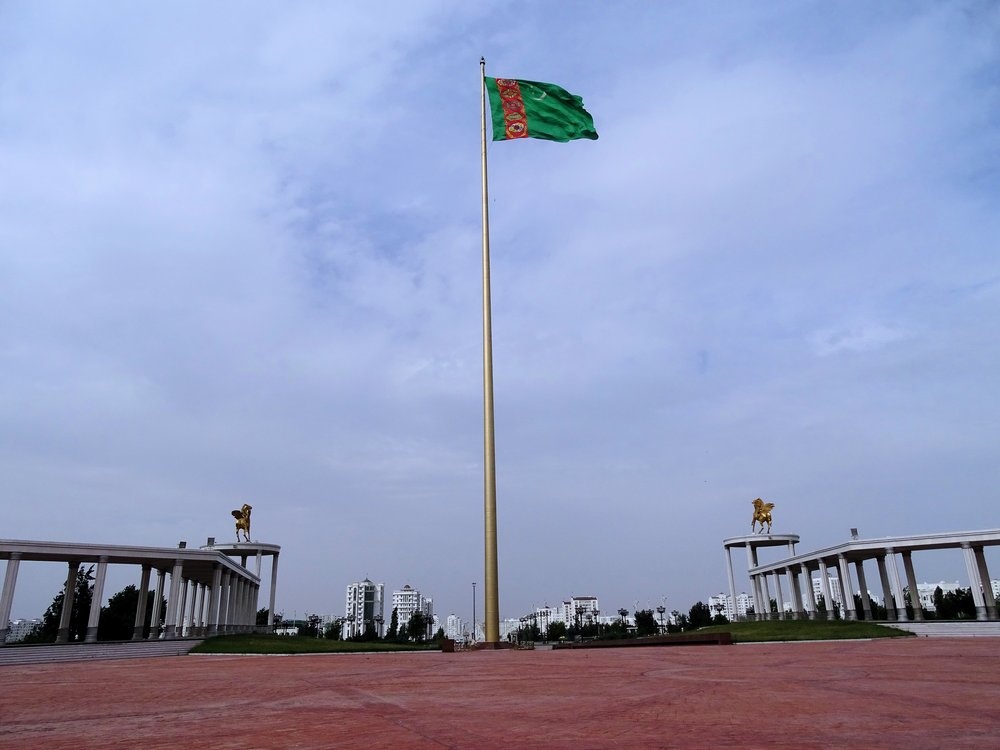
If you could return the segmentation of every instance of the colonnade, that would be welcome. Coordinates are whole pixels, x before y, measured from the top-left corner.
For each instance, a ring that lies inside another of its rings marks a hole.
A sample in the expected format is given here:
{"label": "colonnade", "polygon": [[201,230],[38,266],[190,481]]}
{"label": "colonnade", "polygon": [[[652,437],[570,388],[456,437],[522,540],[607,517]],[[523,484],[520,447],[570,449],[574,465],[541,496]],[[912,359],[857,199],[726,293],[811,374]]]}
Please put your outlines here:
{"label": "colonnade", "polygon": [[[149,639],[211,636],[219,634],[251,632],[255,627],[260,578],[251,573],[221,551],[188,550],[183,546],[175,548],[104,547],[97,545],[0,540],[0,558],[7,561],[0,601],[0,647],[5,642],[16,585],[22,561],[66,562],[67,572],[63,593],[63,605],[56,637],[56,643],[68,643],[78,574],[83,564],[94,565],[93,588],[84,641],[96,642],[108,568],[113,564],[138,565],[141,569],[132,640],[143,639],[148,595],[152,583],[154,591]],[[270,596],[272,612],[276,583],[277,548],[270,544],[274,558]],[[167,605],[162,612],[164,596]]]}
{"label": "colonnade", "polygon": [[[832,612],[835,602],[831,582],[837,580],[845,619],[873,619],[873,610],[864,563],[874,560],[878,574],[887,620],[908,621],[906,594],[910,593],[910,607],[914,621],[925,620],[918,591],[913,559],[913,552],[934,549],[958,549],[963,556],[978,620],[999,620],[998,611],[984,550],[986,546],[1000,544],[1000,531],[980,531],[851,541],[839,546],[801,555],[794,554],[793,535],[745,536],[724,540],[729,581],[734,603],[736,599],[731,548],[746,546],[748,571],[756,619],[784,618],[815,619],[824,615],[818,610],[812,575],[817,571],[826,613]],[[770,564],[759,564],[757,547],[787,545],[790,557]],[[791,611],[786,613],[782,587],[783,580],[790,595]],[[771,610],[771,587],[775,590],[776,613]],[[850,567],[853,563],[857,586],[853,586]],[[854,598],[854,591],[859,592],[861,613]]]}

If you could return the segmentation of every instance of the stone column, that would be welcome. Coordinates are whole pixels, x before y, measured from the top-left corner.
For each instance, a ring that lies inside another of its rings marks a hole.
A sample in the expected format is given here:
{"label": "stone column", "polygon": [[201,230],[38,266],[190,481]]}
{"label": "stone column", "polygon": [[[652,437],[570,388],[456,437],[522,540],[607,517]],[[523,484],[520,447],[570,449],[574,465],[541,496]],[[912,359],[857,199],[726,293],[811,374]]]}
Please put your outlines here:
{"label": "stone column", "polygon": [[838,569],[841,592],[841,596],[844,604],[844,610],[846,619],[850,621],[855,621],[858,619],[853,596],[853,588],[851,582],[848,562],[846,558],[843,554],[838,554]]}
{"label": "stone column", "polygon": [[76,583],[76,579],[79,572],[80,563],[76,561],[70,561],[68,564],[68,571],[66,583],[64,589],[63,605],[60,617],[60,621],[56,638],[56,643],[67,643],[69,640],[72,612],[75,603]]}
{"label": "stone column", "polygon": [[[279,555],[275,554],[272,559],[271,584],[268,613],[268,633],[273,629],[274,615],[274,607],[276,584],[276,573]],[[736,600],[735,585],[731,547],[725,547],[727,567],[728,580],[733,611],[734,621],[736,618]]]}
{"label": "stone column", "polygon": [[803,601],[797,573],[791,566],[786,566],[786,573],[789,581],[790,595],[792,603],[792,619],[805,619],[806,617],[803,605]]}
{"label": "stone column", "polygon": [[982,545],[972,548],[982,586],[982,590],[986,608],[987,615],[987,619],[992,620],[998,620],[998,612],[996,599],[993,593],[991,580],[986,561],[983,546]]}
{"label": "stone column", "polygon": [[143,565],[138,593],[138,598],[132,640],[142,640],[145,621],[145,617],[147,605],[150,574],[151,570],[149,565]]}
{"label": "stone column", "polygon": [[912,551],[903,551],[902,556],[903,564],[915,620],[922,621],[925,619],[912,561]]}
{"label": "stone column", "polygon": [[887,572],[892,590],[894,599],[896,603],[896,620],[905,622],[909,620],[905,605],[905,598],[896,561],[896,553],[894,548],[887,548],[887,554],[886,558],[887,568]]}
{"label": "stone column", "polygon": [[891,587],[886,567],[885,554],[876,556],[876,562],[878,569],[883,592],[883,599],[887,620],[896,621],[896,610],[893,600]]}
{"label": "stone column", "polygon": [[212,576],[211,593],[208,610],[207,635],[210,637],[218,634],[220,592],[221,582],[221,567],[219,563],[214,563]]}
{"label": "stone column", "polygon": [[220,594],[220,602],[218,620],[218,633],[225,634],[230,632],[229,623],[229,603],[231,587],[231,581],[232,573],[227,569],[222,572],[222,576]]}
{"label": "stone column", "polygon": [[202,608],[200,616],[201,626],[199,636],[203,637],[207,636],[209,617],[211,608],[211,604],[213,600],[212,591],[212,586],[208,584],[203,585]]}
{"label": "stone column", "polygon": [[982,621],[987,620],[988,616],[983,591],[985,587],[990,585],[988,580],[985,585],[981,579],[975,555],[969,542],[962,542],[961,546],[963,553],[970,582],[971,591],[976,610],[976,619]]}
{"label": "stone column", "polygon": [[811,573],[806,563],[800,563],[801,574],[804,579],[804,601],[808,619],[816,619],[817,615],[817,611],[814,593],[813,589]]}
{"label": "stone column", "polygon": [[861,597],[864,617],[865,621],[871,621],[873,617],[871,602],[868,590],[863,564],[864,560],[858,560],[854,563],[859,584],[859,592]]}
{"label": "stone column", "polygon": [[[755,619],[760,620],[763,612],[765,611],[762,605],[760,591],[754,576],[750,574],[751,594],[754,600]],[[757,559],[756,550],[753,545],[749,540],[746,544],[746,548],[748,571],[757,567]]]}
{"label": "stone column", "polygon": [[782,588],[781,585],[781,574],[779,570],[774,571],[774,577],[777,607],[778,611],[777,615],[777,619],[784,619],[785,613]]}
{"label": "stone column", "polygon": [[259,580],[260,579],[262,560],[262,549],[258,547],[256,558],[256,567],[255,574]]}
{"label": "stone column", "polygon": [[819,563],[819,569],[821,589],[825,601],[826,611],[825,615],[827,619],[835,619],[834,613],[836,609],[836,605],[833,599],[832,594],[827,566],[824,560],[820,558]]}
{"label": "stone column", "polygon": [[178,637],[176,625],[178,613],[181,609],[180,601],[181,589],[181,577],[183,569],[183,560],[177,559],[171,572],[170,589],[168,597],[165,618],[165,624],[163,637],[168,640]]}
{"label": "stone column", "polygon": [[162,610],[164,584],[166,573],[165,569],[157,569],[157,581],[155,589],[152,613],[151,617],[149,639],[156,640],[160,638],[160,625]]}
{"label": "stone column", "polygon": [[187,607],[189,583],[188,579],[182,577],[181,589],[178,600],[178,609],[175,615],[175,637],[180,638],[184,637],[184,619]]}
{"label": "stone column", "polygon": [[103,600],[103,591],[105,583],[108,561],[108,556],[100,556],[98,562],[96,575],[93,589],[87,628],[85,642],[89,643],[93,643],[97,641],[101,604]]}
{"label": "stone column", "polygon": [[763,620],[771,619],[772,613],[770,603],[770,591],[767,573],[760,575],[758,578],[761,590],[761,595],[763,602],[764,609],[763,612]]}
{"label": "stone column", "polygon": [[[272,564],[270,582],[267,628],[266,632],[272,632],[275,612],[274,610],[276,593],[278,562],[279,555],[276,552],[272,557]],[[729,548],[727,548],[727,556],[729,559],[729,580],[731,591],[733,612],[735,617],[736,600],[731,558],[729,554]]]}
{"label": "stone column", "polygon": [[196,581],[193,599],[194,604],[192,608],[190,637],[200,637],[202,634],[202,616],[204,592],[204,585]]}
{"label": "stone column", "polygon": [[9,628],[10,616],[22,552],[11,552],[7,563],[2,593],[0,593],[0,647],[5,646]]}

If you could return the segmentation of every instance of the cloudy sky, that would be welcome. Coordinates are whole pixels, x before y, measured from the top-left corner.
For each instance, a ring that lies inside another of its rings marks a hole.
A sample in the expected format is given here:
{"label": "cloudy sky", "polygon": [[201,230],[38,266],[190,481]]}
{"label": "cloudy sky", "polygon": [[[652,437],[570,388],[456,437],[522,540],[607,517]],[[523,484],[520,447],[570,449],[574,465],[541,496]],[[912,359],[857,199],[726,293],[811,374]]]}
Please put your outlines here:
{"label": "cloudy sky", "polygon": [[[508,618],[573,595],[597,595],[604,611],[660,604],[683,610],[727,586],[721,539],[749,531],[753,497],[776,503],[774,531],[801,534],[803,550],[839,543],[857,526],[865,537],[999,527],[1000,344],[1000,10],[988,2],[477,3],[441,1],[378,3],[2,3],[0,17],[0,538],[164,545],[234,536],[230,509],[252,503],[255,538],[283,546],[278,610],[342,613],[345,585],[366,576],[396,590],[407,583],[434,597],[438,613],[471,616],[471,583],[483,577],[479,57],[486,56],[488,74],[555,82],[583,96],[600,134],[599,141],[494,143],[489,146],[501,615]],[[13,616],[38,616],[66,574],[55,564],[22,566]],[[958,554],[916,560],[918,580],[966,580]],[[108,594],[139,576],[110,580]]]}

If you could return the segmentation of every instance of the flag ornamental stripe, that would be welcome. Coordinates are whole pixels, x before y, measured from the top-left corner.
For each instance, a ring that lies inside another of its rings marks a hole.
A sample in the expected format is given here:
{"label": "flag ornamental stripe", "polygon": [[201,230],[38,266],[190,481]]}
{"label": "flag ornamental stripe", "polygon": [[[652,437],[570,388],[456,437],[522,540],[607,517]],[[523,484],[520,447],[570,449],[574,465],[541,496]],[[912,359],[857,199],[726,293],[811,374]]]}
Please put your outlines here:
{"label": "flag ornamental stripe", "polygon": [[564,142],[577,139],[597,140],[598,136],[590,113],[583,107],[583,99],[554,84],[516,79],[484,77],[489,100],[494,141],[532,138]]}

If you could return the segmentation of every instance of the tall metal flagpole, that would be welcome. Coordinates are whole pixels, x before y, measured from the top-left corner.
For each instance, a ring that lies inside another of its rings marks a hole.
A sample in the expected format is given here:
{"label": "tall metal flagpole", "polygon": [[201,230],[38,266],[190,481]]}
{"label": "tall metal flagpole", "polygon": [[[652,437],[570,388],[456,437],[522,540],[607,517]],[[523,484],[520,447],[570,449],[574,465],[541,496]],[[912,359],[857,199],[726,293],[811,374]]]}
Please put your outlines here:
{"label": "tall metal flagpole", "polygon": [[483,293],[484,448],[484,511],[485,533],[485,585],[484,589],[485,607],[485,643],[490,644],[499,644],[499,613],[496,506],[496,483],[494,429],[494,411],[489,254],[489,232],[488,209],[486,113],[485,59],[481,57],[481,91],[482,139],[481,143],[482,177],[482,233]]}

